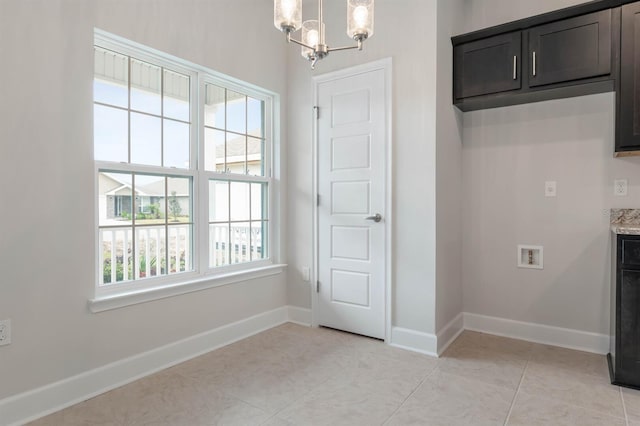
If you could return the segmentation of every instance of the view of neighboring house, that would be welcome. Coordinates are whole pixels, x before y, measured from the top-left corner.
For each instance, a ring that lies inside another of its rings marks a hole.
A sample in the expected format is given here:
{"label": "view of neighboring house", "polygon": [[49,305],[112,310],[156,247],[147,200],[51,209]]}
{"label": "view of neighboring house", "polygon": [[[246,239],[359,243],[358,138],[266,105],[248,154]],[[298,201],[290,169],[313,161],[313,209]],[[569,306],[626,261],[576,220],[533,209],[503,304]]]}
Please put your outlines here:
{"label": "view of neighboring house", "polygon": [[134,212],[140,218],[144,218],[148,215],[158,214],[158,219],[163,218],[167,209],[171,217],[171,207],[168,203],[174,203],[173,211],[180,212],[174,216],[179,216],[190,211],[190,184],[189,179],[172,179],[171,190],[168,195],[165,191],[165,183],[164,178],[144,177],[153,179],[153,182],[137,185],[132,190],[131,175],[126,175],[119,173],[100,173],[99,178],[99,219],[102,224],[109,220],[130,219]]}

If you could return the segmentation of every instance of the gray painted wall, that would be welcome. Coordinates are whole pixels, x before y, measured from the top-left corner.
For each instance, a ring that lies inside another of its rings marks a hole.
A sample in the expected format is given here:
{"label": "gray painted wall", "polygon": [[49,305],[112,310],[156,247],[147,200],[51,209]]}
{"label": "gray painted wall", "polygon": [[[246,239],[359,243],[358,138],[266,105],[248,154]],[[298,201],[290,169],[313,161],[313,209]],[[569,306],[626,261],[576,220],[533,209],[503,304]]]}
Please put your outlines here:
{"label": "gray painted wall", "polygon": [[438,332],[463,311],[462,256],[462,113],[452,105],[453,50],[450,37],[463,31],[464,0],[439,0],[438,4],[437,35],[437,98],[436,123],[436,235],[436,332]]}
{"label": "gray painted wall", "polygon": [[0,268],[0,318],[13,318],[13,344],[0,348],[0,399],[77,374],[286,304],[285,275],[245,282],[97,314],[88,313],[87,300],[94,294],[94,226],[92,122],[93,34],[94,26],[280,93],[286,106],[286,46],[268,18],[273,10],[270,1],[232,0],[149,0],[145,1],[5,0],[0,2],[0,50],[3,62],[0,72],[0,166],[0,200],[13,200],[11,208],[1,209]]}
{"label": "gray painted wall", "polygon": [[464,23],[465,27],[460,33],[469,32],[544,13],[584,3],[586,2],[582,0],[538,0],[534,1],[520,0],[463,0],[465,4]]}
{"label": "gray painted wall", "polygon": [[[608,224],[608,210],[613,207],[639,207],[640,199],[640,158],[613,158],[614,132],[614,94],[611,93],[468,113],[464,113],[463,174],[463,259],[464,311],[473,313],[604,334],[608,333],[609,303],[610,234]],[[575,1],[520,1],[473,0],[468,2],[467,31],[579,3]],[[544,246],[544,271],[516,269],[516,245],[524,243]],[[629,178],[629,197],[613,197],[613,181],[617,178]],[[557,181],[558,198],[545,198],[544,182],[548,180]]]}

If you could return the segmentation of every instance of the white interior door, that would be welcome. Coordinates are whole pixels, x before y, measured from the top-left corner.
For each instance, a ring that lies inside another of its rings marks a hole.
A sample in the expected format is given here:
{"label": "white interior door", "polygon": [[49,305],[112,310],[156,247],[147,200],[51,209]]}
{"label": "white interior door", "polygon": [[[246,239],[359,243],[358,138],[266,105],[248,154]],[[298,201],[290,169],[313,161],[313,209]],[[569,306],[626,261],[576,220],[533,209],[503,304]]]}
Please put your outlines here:
{"label": "white interior door", "polygon": [[318,296],[316,300],[316,316],[317,324],[381,339],[385,339],[386,309],[386,205],[386,189],[387,117],[386,70],[382,68],[317,82],[316,91],[319,114],[317,126],[318,180]]}

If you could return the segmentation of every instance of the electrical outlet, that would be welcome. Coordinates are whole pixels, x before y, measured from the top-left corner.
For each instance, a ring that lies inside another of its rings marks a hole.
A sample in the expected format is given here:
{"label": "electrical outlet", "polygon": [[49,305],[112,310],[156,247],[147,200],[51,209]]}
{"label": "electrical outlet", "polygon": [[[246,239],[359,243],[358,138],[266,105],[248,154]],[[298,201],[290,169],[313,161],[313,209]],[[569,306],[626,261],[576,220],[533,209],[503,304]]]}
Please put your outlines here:
{"label": "electrical outlet", "polygon": [[11,321],[12,320],[9,319],[5,320],[1,320],[0,323],[0,346],[7,345],[11,344]]}
{"label": "electrical outlet", "polygon": [[614,180],[614,195],[617,196],[627,196],[628,192],[628,183],[627,179],[618,179]]}
{"label": "electrical outlet", "polygon": [[302,268],[303,281],[308,282],[310,281],[310,268],[306,266]]}

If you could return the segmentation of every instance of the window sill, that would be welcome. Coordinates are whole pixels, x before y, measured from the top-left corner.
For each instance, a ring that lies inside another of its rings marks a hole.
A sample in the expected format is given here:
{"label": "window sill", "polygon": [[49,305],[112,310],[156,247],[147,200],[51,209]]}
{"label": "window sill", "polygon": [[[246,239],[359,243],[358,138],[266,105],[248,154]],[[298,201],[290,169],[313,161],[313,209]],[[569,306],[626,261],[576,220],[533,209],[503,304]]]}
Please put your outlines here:
{"label": "window sill", "polygon": [[173,285],[114,295],[91,299],[88,302],[89,310],[93,313],[97,313],[133,305],[189,293],[231,284],[238,282],[280,274],[286,268],[287,264],[277,264],[243,271],[226,273],[222,275],[210,276]]}

